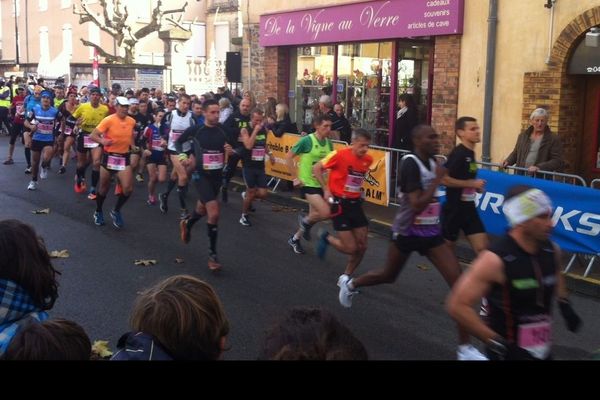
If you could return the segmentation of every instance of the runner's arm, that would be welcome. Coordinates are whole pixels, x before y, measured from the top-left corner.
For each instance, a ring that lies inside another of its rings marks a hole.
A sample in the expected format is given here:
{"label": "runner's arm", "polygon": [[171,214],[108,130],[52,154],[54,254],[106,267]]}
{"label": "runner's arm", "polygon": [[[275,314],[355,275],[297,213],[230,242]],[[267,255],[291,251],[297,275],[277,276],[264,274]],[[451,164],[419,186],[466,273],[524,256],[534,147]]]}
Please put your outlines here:
{"label": "runner's arm", "polygon": [[197,127],[196,126],[192,126],[187,128],[181,136],[176,140],[174,144],[176,152],[180,154],[183,153],[183,144],[193,138],[194,136],[195,131]]}

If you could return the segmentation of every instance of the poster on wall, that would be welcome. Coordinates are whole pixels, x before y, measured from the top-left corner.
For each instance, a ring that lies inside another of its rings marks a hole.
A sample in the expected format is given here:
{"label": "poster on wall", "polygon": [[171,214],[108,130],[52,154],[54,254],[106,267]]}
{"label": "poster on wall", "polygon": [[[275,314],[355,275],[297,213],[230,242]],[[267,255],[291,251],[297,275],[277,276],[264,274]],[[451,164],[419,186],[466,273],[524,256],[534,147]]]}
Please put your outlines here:
{"label": "poster on wall", "polygon": [[164,88],[164,80],[163,70],[159,69],[138,69],[138,89],[145,88]]}

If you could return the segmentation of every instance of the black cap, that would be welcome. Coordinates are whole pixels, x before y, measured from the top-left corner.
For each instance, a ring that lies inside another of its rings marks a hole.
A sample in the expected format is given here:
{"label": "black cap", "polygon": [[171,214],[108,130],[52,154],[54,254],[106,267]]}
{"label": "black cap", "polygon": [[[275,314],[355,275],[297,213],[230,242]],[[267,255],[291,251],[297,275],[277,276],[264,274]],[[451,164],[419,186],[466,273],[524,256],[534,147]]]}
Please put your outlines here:
{"label": "black cap", "polygon": [[89,89],[89,93],[92,94],[96,93],[101,95],[102,93],[100,89],[100,88],[97,87],[93,87]]}
{"label": "black cap", "polygon": [[116,89],[120,90],[121,89],[121,85],[118,83],[113,83],[112,85],[112,89]]}

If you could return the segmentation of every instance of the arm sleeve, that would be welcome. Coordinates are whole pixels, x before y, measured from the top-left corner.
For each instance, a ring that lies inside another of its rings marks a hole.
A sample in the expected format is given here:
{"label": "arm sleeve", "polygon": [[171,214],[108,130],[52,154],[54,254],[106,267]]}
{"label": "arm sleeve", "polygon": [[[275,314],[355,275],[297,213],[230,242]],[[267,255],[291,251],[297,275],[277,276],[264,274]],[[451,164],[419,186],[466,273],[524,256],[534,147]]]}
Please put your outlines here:
{"label": "arm sleeve", "polygon": [[81,111],[82,107],[80,106],[78,106],[75,111],[74,111],[72,115],[75,120],[79,119],[81,116]]}
{"label": "arm sleeve", "polygon": [[98,124],[99,125],[95,128],[99,131],[104,134],[106,134],[110,127],[111,123],[111,119],[107,118],[105,118]]}
{"label": "arm sleeve", "polygon": [[551,146],[549,156],[550,158],[546,161],[542,162],[537,165],[541,170],[552,171],[560,171],[563,167],[563,148],[561,139],[557,136],[552,139]]}
{"label": "arm sleeve", "polygon": [[312,141],[310,137],[306,136],[302,138],[290,149],[297,155],[307,153],[311,151],[312,147]]}
{"label": "arm sleeve", "polygon": [[339,158],[338,155],[338,151],[334,151],[330,153],[322,160],[323,169],[330,169],[334,167],[337,163]]}

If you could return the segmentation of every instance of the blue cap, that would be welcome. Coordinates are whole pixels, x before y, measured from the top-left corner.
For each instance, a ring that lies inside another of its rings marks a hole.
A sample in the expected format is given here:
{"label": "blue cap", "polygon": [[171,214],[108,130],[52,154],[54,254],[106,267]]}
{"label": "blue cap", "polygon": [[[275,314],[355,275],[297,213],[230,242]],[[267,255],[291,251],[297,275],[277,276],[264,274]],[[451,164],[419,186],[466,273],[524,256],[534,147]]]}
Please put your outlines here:
{"label": "blue cap", "polygon": [[44,90],[43,92],[42,90],[41,97],[47,97],[52,98],[53,96],[53,95],[50,91],[46,90]]}

